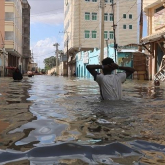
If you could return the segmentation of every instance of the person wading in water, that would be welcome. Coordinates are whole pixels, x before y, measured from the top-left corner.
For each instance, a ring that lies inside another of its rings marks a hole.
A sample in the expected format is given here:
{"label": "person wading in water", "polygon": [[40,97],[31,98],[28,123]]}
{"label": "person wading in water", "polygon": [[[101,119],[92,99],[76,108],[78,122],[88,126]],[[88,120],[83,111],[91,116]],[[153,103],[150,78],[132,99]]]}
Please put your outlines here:
{"label": "person wading in water", "polygon": [[16,80],[22,80],[23,78],[23,77],[19,69],[17,68],[16,68],[13,74],[13,79]]}
{"label": "person wading in water", "polygon": [[[86,67],[89,72],[93,75],[94,79],[98,84],[100,88],[100,94],[103,100],[118,100],[122,99],[122,91],[121,84],[125,82],[126,78],[130,76],[135,70],[134,68],[128,67],[119,66],[110,58],[108,57],[104,59],[103,58],[102,65],[87,65]],[[112,74],[112,71],[117,70],[116,69],[125,71],[120,73],[114,74]],[[97,69],[102,69],[103,73],[103,74],[98,73],[96,70]]]}

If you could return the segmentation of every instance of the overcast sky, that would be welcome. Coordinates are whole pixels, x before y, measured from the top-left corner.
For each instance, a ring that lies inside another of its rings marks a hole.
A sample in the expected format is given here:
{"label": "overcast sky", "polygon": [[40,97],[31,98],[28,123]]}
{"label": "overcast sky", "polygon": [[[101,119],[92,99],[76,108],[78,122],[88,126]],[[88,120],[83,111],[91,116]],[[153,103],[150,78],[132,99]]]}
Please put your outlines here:
{"label": "overcast sky", "polygon": [[[65,34],[61,33],[64,31],[63,23],[64,19],[64,0],[28,0],[29,3],[31,7],[31,29],[30,33],[31,33],[30,39],[31,43],[31,49],[33,53],[34,61],[38,63],[39,67],[44,68],[44,65],[43,61],[44,59],[49,57],[55,55],[55,47],[53,47],[54,42],[55,43],[59,43],[60,44],[59,49],[63,49],[63,35]],[[140,4],[140,0],[138,0],[138,4]],[[146,30],[143,32],[146,33]]]}

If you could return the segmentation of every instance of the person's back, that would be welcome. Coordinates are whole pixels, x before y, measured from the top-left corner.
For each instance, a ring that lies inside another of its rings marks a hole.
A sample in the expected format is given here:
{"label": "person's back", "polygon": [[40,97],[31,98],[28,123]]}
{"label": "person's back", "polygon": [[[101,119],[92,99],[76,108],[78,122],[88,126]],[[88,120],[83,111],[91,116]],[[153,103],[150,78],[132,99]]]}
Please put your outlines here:
{"label": "person's back", "polygon": [[101,74],[97,75],[96,80],[97,83],[99,84],[100,90],[101,95],[104,100],[118,100],[122,98],[122,86],[121,86],[123,82],[124,82],[126,78],[126,74],[124,72],[122,73],[106,75]]}
{"label": "person's back", "polygon": [[[134,69],[130,67],[126,67],[118,66],[118,65],[114,63],[113,59],[112,59],[108,57],[102,61],[102,65],[87,65],[87,67],[86,67],[91,74],[93,75],[94,79],[98,84],[100,88],[100,94],[103,100],[118,100],[122,98],[122,93],[121,84],[127,79],[125,78],[129,76],[135,71]],[[119,69],[124,71],[124,72],[116,74],[112,74],[112,71],[116,69]],[[102,69],[103,73],[104,74],[99,74],[96,70],[98,69]]]}
{"label": "person's back", "polygon": [[13,79],[16,80],[22,80],[23,78],[22,74],[21,73],[17,67],[13,74]]}

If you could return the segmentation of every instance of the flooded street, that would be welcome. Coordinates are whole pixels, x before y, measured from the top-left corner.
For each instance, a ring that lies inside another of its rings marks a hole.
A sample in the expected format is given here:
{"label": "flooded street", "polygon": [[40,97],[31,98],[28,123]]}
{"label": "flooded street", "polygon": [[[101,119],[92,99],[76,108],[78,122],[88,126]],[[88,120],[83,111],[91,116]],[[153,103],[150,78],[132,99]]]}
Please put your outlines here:
{"label": "flooded street", "polygon": [[10,78],[0,78],[0,164],[13,165],[25,164],[36,165],[55,165],[53,164],[65,165],[69,164],[76,165],[97,164],[126,165],[165,164],[165,89],[165,83],[161,83],[161,87],[154,87],[152,81],[137,81],[127,80],[123,86],[123,100],[119,101],[101,101],[99,95],[99,89],[97,83],[91,79],[69,78],[65,77],[45,76],[35,76],[31,78],[25,77],[22,82],[15,82]]}

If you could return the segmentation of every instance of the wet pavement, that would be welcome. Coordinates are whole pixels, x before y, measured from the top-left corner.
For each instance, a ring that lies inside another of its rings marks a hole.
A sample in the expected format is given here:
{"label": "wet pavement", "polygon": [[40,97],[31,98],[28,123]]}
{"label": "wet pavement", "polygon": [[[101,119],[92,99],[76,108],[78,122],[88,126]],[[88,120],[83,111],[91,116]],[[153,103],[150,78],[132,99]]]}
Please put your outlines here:
{"label": "wet pavement", "polygon": [[56,164],[65,165],[70,164],[74,165],[97,164],[111,164],[115,165],[120,164],[130,165],[158,164],[165,164],[165,104],[164,100],[165,96],[165,83],[161,83],[161,87],[154,87],[152,81],[137,81],[127,80],[123,86],[123,100],[117,101],[101,101],[99,95],[99,89],[97,84],[92,80],[86,79],[46,76],[35,76],[31,78],[25,77],[22,82],[15,82],[10,78],[0,78],[0,164],[15,165],[24,164],[51,165]]}

